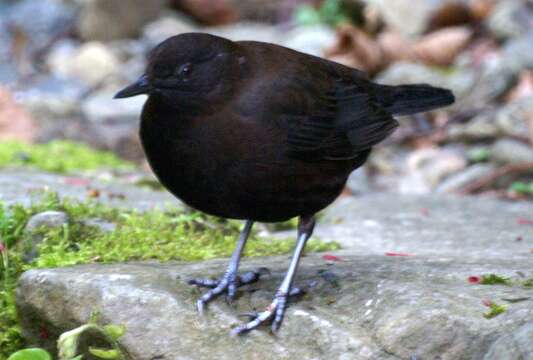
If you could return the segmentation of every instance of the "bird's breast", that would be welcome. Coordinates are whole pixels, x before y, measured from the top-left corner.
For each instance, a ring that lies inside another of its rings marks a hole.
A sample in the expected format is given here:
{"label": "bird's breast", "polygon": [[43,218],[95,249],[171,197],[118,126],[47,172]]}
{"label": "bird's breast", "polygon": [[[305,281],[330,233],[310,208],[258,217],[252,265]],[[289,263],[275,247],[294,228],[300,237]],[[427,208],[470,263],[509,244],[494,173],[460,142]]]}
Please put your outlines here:
{"label": "bird's breast", "polygon": [[154,172],[161,182],[170,192],[189,205],[206,213],[229,218],[250,219],[260,221],[281,221],[296,216],[310,214],[320,210],[334,200],[342,189],[350,170],[345,166],[341,168],[333,162],[309,163],[287,157],[285,149],[284,136],[278,129],[265,127],[255,124],[228,119],[210,123],[207,119],[195,119],[179,122],[141,121],[141,140],[149,162]]}

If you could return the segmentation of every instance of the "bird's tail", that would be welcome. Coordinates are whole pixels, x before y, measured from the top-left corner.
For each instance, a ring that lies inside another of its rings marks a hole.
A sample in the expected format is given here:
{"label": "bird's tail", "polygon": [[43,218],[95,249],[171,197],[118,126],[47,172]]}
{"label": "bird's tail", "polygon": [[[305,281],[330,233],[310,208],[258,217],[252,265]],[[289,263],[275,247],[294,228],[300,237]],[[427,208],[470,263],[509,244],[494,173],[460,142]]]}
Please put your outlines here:
{"label": "bird's tail", "polygon": [[376,97],[382,106],[390,113],[394,115],[408,115],[431,110],[452,104],[455,100],[453,93],[449,90],[435,87],[425,84],[418,84],[394,86],[376,84],[377,88],[375,90]]}

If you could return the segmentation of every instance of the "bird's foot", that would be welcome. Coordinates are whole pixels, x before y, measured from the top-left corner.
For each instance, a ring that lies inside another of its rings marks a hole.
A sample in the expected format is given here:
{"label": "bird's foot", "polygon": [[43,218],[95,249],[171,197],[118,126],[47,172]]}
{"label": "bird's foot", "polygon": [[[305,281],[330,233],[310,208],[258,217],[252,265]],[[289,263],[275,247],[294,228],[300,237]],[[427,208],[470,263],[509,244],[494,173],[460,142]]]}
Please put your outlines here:
{"label": "bird's foot", "polygon": [[270,271],[266,268],[261,268],[255,271],[250,271],[238,276],[237,272],[230,271],[226,272],[224,276],[219,280],[205,279],[192,279],[188,281],[189,284],[212,289],[202,295],[197,301],[197,308],[200,314],[202,314],[206,305],[211,301],[225,292],[227,300],[233,300],[235,297],[237,288],[245,285],[257,282],[263,274],[270,274]]}
{"label": "bird's foot", "polygon": [[279,329],[283,320],[289,298],[293,296],[297,296],[302,294],[305,292],[299,288],[292,288],[289,293],[284,293],[278,290],[271,304],[264,311],[260,312],[247,313],[241,315],[250,318],[250,321],[235,328],[231,332],[231,336],[241,335],[246,333],[270,321],[271,321],[271,326],[272,332],[276,333]]}

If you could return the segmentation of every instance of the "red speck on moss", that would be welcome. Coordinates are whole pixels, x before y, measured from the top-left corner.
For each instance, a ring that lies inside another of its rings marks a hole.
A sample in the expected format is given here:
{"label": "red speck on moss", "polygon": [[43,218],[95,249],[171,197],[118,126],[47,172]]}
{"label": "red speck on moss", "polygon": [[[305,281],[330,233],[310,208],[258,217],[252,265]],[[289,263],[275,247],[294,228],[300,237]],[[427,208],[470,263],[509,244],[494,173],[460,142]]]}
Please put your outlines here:
{"label": "red speck on moss", "polygon": [[487,307],[491,307],[493,304],[493,302],[489,299],[483,299],[482,302],[483,305]]}
{"label": "red speck on moss", "polygon": [[387,252],[386,251],[385,256],[398,257],[413,256],[415,255],[410,253],[392,252]]}
{"label": "red speck on moss", "polygon": [[468,282],[472,284],[476,284],[480,283],[481,279],[481,277],[477,276],[469,276],[468,278]]}
{"label": "red speck on moss", "polygon": [[334,255],[327,254],[322,256],[322,259],[328,261],[341,261],[343,260],[339,257]]}
{"label": "red speck on moss", "polygon": [[528,219],[524,218],[523,219],[522,217],[517,219],[517,224],[520,225],[533,225],[533,220]]}
{"label": "red speck on moss", "polygon": [[47,340],[49,338],[49,334],[45,326],[43,325],[42,324],[39,328],[39,338],[43,340]]}

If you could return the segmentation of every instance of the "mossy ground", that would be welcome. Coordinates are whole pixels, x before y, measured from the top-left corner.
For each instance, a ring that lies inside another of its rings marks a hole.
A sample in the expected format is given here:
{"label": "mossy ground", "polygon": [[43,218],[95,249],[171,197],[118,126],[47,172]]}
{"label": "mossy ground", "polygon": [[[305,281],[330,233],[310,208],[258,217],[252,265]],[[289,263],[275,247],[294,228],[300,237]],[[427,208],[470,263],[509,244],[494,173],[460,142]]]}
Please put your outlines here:
{"label": "mossy ground", "polygon": [[[18,326],[14,298],[14,290],[17,279],[23,271],[34,268],[57,267],[90,263],[106,263],[139,260],[184,260],[189,261],[230,256],[242,222],[224,220],[185,210],[172,209],[151,211],[142,213],[111,208],[101,204],[60,201],[54,193],[48,193],[41,201],[29,207],[17,206],[6,207],[0,205],[0,231],[1,241],[7,245],[7,259],[10,264],[0,264],[0,360],[6,359],[8,355],[24,346]],[[69,224],[60,229],[50,230],[40,229],[39,234],[44,238],[39,247],[39,255],[28,264],[23,261],[24,246],[30,235],[23,232],[24,226],[32,215],[47,210],[65,211],[69,216]],[[294,245],[294,239],[278,240],[259,238],[253,232],[245,251],[245,256],[258,256],[290,253]],[[116,224],[116,230],[109,232],[104,232],[95,227],[84,225],[84,220],[97,218]],[[338,248],[338,244],[311,240],[306,247],[307,251],[324,251]]]}
{"label": "mossy ground", "polygon": [[16,141],[4,141],[0,142],[0,168],[7,167],[17,167],[21,166],[35,168],[56,173],[64,173],[76,171],[92,170],[102,168],[125,169],[132,169],[133,165],[119,158],[112,153],[94,150],[83,144],[70,141],[57,140],[44,144],[28,144]]}

